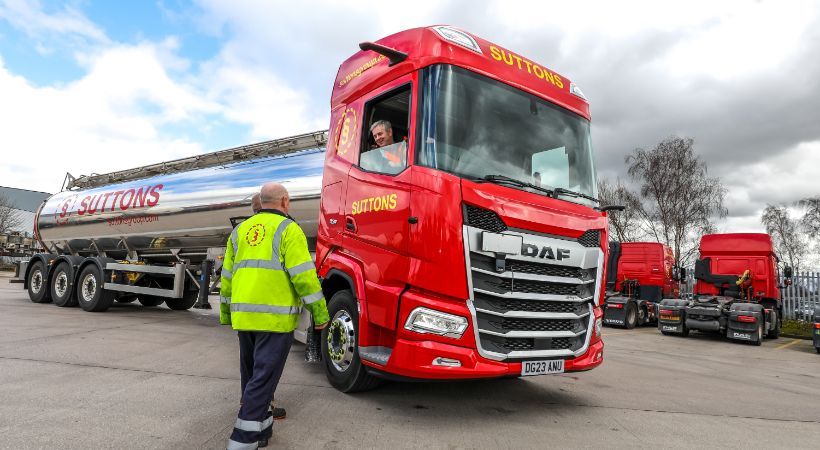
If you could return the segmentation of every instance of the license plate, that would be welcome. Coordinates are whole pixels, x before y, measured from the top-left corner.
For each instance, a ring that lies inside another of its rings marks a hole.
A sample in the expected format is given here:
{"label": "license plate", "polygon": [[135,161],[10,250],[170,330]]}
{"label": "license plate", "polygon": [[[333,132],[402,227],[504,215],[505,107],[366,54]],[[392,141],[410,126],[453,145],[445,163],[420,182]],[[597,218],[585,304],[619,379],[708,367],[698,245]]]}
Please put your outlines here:
{"label": "license plate", "polygon": [[660,316],[661,320],[665,320],[676,321],[680,320],[680,316],[674,315],[662,315]]}
{"label": "license plate", "polygon": [[528,361],[522,362],[522,376],[528,376],[564,373],[564,360],[544,360],[542,361]]}

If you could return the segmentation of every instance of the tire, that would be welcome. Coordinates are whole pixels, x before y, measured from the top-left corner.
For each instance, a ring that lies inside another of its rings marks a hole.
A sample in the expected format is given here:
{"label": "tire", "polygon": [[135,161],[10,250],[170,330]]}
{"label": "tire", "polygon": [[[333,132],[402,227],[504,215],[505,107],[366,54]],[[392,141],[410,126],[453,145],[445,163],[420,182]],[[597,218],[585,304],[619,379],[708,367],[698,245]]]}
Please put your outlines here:
{"label": "tire", "polygon": [[185,291],[182,298],[170,298],[164,299],[167,307],[173,310],[187,310],[191,308],[196,302],[198,298],[198,291]]}
{"label": "tire", "polygon": [[124,304],[131,303],[137,300],[137,297],[133,295],[124,295],[126,296],[116,297],[115,300],[118,303],[122,303]]}
{"label": "tire", "polygon": [[139,303],[147,307],[153,307],[161,305],[165,301],[164,297],[153,296],[147,295],[143,295],[138,297]]}
{"label": "tire", "polygon": [[637,321],[638,326],[639,325],[643,325],[648,323],[648,315],[645,307],[643,306],[642,306],[637,309],[638,314]]}
{"label": "tire", "polygon": [[762,322],[758,324],[757,335],[757,340],[751,343],[755,346],[761,346],[764,338],[764,323],[761,321]]}
{"label": "tire", "polygon": [[686,326],[684,321],[683,328],[683,330],[681,334],[680,332],[680,336],[684,337],[688,337],[690,332],[690,331]]}
{"label": "tire", "polygon": [[73,293],[73,284],[71,270],[69,264],[64,261],[57,265],[51,277],[50,288],[50,293],[53,303],[60,307],[69,307],[77,305],[77,300]]}
{"label": "tire", "polygon": [[102,272],[97,265],[92,263],[88,265],[81,271],[75,291],[77,300],[79,304],[85,311],[94,312],[102,312],[107,310],[112,304],[114,300],[114,292],[103,289],[103,276]]}
{"label": "tire", "polygon": [[347,290],[342,290],[333,295],[327,308],[332,321],[322,330],[321,347],[328,381],[338,390],[345,393],[359,392],[373,389],[379,384],[380,380],[368,372],[366,367],[361,363],[357,344],[358,340],[359,321],[356,301],[352,293]]}
{"label": "tire", "polygon": [[820,354],[820,347],[815,347],[816,352],[819,354]]}
{"label": "tire", "polygon": [[769,330],[766,337],[770,339],[778,339],[780,334],[781,326],[781,321],[776,309],[773,309],[772,312],[774,320],[774,325],[773,329]]}
{"label": "tire", "polygon": [[28,293],[31,301],[35,303],[47,303],[51,302],[51,298],[49,296],[49,289],[47,281],[47,277],[44,263],[39,260],[34,263],[29,271],[26,282],[28,289]]}
{"label": "tire", "polygon": [[638,322],[638,315],[636,305],[632,302],[628,302],[626,305],[626,309],[624,321],[624,327],[627,329],[634,329]]}

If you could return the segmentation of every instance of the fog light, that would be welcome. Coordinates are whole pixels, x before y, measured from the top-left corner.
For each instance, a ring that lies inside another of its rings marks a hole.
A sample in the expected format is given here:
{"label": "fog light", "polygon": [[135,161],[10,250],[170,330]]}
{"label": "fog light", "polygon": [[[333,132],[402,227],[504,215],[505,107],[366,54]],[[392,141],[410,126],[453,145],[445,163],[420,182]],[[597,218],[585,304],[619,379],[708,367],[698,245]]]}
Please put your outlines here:
{"label": "fog light", "polygon": [[600,351],[596,354],[595,358],[595,361],[598,361],[602,359],[602,351]]}
{"label": "fog light", "polygon": [[596,337],[600,337],[601,336],[602,326],[602,319],[598,317],[595,321],[594,328]]}
{"label": "fog light", "polygon": [[461,363],[459,360],[441,357],[437,357],[432,361],[432,365],[436,366],[453,367],[461,367]]}
{"label": "fog light", "polygon": [[411,312],[405,324],[405,329],[423,334],[428,333],[440,335],[448,337],[460,338],[468,326],[468,322],[465,317],[449,314],[422,307],[418,307]]}

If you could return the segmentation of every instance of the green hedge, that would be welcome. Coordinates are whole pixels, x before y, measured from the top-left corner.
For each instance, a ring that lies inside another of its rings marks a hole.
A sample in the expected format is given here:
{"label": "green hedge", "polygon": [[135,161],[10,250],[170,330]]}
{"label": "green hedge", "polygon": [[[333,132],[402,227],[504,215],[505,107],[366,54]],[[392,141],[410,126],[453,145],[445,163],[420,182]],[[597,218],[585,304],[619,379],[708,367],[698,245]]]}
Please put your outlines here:
{"label": "green hedge", "polygon": [[782,324],[781,332],[786,335],[803,337],[810,338],[812,337],[813,327],[814,327],[813,323],[804,322],[799,320],[783,319]]}

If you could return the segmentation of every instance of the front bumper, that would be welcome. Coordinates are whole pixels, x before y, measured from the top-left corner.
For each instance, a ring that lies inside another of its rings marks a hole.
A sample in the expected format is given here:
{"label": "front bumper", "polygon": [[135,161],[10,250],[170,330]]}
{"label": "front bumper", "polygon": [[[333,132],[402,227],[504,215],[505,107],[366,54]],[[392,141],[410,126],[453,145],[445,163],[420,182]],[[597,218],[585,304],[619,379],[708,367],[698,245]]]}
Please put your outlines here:
{"label": "front bumper", "polygon": [[[363,359],[362,363],[379,371],[404,378],[444,380],[493,378],[513,376],[521,376],[522,362],[503,362],[490,360],[480,356],[477,350],[428,340],[420,341],[397,339],[387,364],[383,366]],[[565,360],[565,372],[575,372],[593,369],[603,362],[603,342],[599,340],[589,346],[585,353],[577,357]],[[461,367],[449,367],[432,364],[438,358],[444,358],[460,361]]]}

